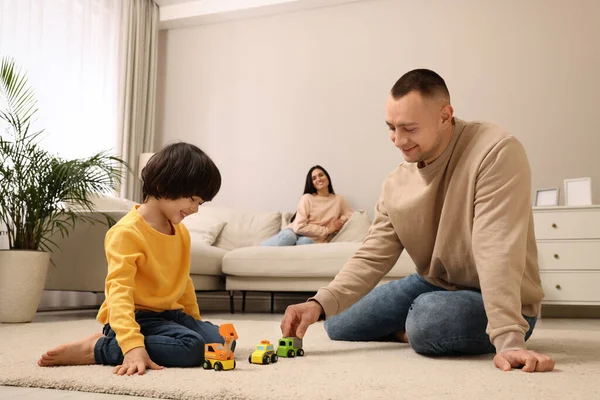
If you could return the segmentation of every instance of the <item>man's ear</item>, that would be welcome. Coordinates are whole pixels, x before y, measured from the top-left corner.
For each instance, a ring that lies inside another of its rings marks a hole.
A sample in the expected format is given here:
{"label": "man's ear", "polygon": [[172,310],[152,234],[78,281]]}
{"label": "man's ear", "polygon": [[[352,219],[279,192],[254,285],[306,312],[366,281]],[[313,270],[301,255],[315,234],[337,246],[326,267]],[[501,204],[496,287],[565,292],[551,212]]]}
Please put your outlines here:
{"label": "man's ear", "polygon": [[450,104],[447,104],[441,108],[441,121],[443,125],[447,124],[452,122],[454,110]]}

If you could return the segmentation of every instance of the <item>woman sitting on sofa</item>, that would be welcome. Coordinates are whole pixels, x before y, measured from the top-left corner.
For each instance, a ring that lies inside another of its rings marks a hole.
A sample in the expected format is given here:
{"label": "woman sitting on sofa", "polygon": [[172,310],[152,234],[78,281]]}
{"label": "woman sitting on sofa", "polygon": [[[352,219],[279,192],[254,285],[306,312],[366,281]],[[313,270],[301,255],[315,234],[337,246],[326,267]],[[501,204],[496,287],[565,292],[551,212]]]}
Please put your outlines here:
{"label": "woman sitting on sofa", "polygon": [[318,165],[312,167],[307,174],[304,192],[289,226],[261,244],[263,246],[288,246],[318,243],[325,243],[339,231],[352,215],[353,211],[341,195],[336,195],[333,189],[330,177],[326,170]]}

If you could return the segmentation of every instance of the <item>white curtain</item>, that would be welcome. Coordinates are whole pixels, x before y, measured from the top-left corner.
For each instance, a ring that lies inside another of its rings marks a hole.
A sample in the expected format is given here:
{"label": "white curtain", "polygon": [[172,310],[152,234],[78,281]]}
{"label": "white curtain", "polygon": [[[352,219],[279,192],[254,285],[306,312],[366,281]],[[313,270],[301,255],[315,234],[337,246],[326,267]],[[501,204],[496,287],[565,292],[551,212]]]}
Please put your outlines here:
{"label": "white curtain", "polygon": [[119,153],[132,169],[135,174],[128,174],[123,181],[121,189],[121,197],[137,201],[142,201],[141,182],[138,178],[138,162],[140,154],[154,151],[154,141],[155,95],[157,60],[157,49],[159,14],[158,6],[151,0],[130,0],[123,2],[122,48],[120,88],[121,112],[120,120]]}
{"label": "white curtain", "polygon": [[117,155],[119,150],[119,54],[123,9],[121,0],[0,0],[0,55],[10,55],[27,72],[29,83],[35,90],[39,111],[35,128],[46,130],[42,144],[47,150],[66,158],[85,157],[103,150],[110,150]]}

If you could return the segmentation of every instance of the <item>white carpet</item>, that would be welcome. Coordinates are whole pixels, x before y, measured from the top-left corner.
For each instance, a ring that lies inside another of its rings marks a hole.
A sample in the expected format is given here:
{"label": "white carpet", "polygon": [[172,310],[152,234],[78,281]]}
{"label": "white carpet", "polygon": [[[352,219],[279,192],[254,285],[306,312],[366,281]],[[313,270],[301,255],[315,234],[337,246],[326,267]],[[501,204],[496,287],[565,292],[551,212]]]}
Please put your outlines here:
{"label": "white carpet", "polygon": [[447,359],[429,358],[417,355],[406,344],[333,342],[328,340],[321,324],[311,327],[304,341],[305,358],[281,359],[278,363],[266,366],[250,365],[247,359],[255,344],[264,339],[275,341],[280,337],[279,324],[281,316],[259,315],[233,316],[221,315],[228,320],[206,318],[216,323],[233,322],[240,336],[236,353],[237,366],[235,370],[218,372],[200,369],[168,369],[161,371],[151,371],[145,376],[121,377],[113,375],[111,367],[99,366],[40,368],[36,364],[39,355],[49,348],[64,342],[78,339],[100,329],[100,325],[92,320],[38,323],[22,325],[0,325],[0,384],[131,395],[175,399],[392,399],[418,398],[495,399],[600,399],[600,386],[596,383],[600,376],[600,332],[596,330],[568,329],[537,329],[529,343],[532,348],[550,355],[557,361],[557,370],[551,373],[529,374],[518,370],[505,373],[495,369],[490,356]]}

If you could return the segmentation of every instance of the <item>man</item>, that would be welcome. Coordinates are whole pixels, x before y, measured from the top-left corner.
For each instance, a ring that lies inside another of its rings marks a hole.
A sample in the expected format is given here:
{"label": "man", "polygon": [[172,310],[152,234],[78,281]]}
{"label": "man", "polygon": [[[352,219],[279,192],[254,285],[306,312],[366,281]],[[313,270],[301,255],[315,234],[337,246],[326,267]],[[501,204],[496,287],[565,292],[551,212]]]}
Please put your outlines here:
{"label": "man", "polygon": [[[432,70],[412,70],[400,78],[392,88],[387,104],[386,119],[392,141],[402,152],[405,162],[386,177],[375,212],[375,219],[363,244],[330,284],[306,302],[288,307],[281,324],[283,335],[303,337],[309,325],[326,317],[325,327],[330,339],[356,341],[395,340],[409,343],[417,353],[429,355],[481,354],[495,352],[494,365],[504,371],[521,366],[528,372],[553,370],[555,363],[550,357],[526,349],[525,342],[533,331],[543,295],[540,279],[530,200],[530,169],[524,149],[516,139],[497,126],[485,123],[467,122],[454,118],[448,90],[443,79]],[[394,265],[403,250],[407,251],[416,265],[416,273],[398,281],[375,287]]]}

